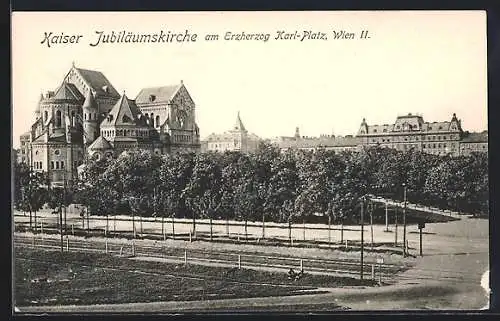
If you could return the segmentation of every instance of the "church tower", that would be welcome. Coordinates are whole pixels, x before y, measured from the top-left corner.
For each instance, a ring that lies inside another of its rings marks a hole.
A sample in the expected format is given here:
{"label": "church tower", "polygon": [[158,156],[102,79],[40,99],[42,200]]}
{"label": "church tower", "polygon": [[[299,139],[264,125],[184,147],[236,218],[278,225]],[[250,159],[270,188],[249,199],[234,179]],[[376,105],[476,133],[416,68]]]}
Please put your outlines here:
{"label": "church tower", "polygon": [[98,134],[98,125],[97,121],[98,115],[98,109],[97,104],[90,89],[89,91],[88,89],[84,103],[82,107],[83,111],[83,121],[84,137],[83,135],[85,145],[90,145],[97,138]]}

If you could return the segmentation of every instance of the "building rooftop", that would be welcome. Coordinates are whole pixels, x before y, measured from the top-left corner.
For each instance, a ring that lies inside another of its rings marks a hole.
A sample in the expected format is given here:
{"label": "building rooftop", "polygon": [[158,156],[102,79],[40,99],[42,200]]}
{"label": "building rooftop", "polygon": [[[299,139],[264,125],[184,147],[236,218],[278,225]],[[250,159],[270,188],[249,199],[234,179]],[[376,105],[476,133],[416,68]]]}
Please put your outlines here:
{"label": "building rooftop", "polygon": [[135,103],[138,104],[163,103],[169,103],[173,98],[179,89],[183,86],[182,82],[181,84],[172,85],[156,87],[151,87],[142,89],[138,94],[135,99]]}

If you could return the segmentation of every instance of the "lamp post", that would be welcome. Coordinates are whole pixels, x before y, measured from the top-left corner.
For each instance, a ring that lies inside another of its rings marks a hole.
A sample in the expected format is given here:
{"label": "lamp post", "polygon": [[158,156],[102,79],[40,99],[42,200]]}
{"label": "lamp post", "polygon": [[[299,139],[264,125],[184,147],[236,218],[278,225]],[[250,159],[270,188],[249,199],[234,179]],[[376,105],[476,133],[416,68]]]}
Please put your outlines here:
{"label": "lamp post", "polygon": [[405,258],[407,254],[406,251],[406,194],[407,188],[406,183],[403,183],[403,197],[404,201],[403,208],[403,255]]}
{"label": "lamp post", "polygon": [[361,222],[361,246],[360,269],[360,279],[363,280],[363,268],[364,266],[363,262],[364,258],[364,203],[365,199],[364,195],[361,199],[360,203],[361,207],[360,206]]}

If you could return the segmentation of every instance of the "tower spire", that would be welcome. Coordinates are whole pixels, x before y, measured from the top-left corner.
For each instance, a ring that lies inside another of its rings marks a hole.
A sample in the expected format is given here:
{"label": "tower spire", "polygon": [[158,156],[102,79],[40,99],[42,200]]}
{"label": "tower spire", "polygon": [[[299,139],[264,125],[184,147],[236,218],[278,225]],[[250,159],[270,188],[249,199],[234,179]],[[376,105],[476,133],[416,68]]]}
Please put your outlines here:
{"label": "tower spire", "polygon": [[239,130],[244,131],[246,130],[244,125],[243,125],[242,121],[240,117],[240,113],[238,110],[237,114],[237,118],[234,126],[234,130]]}

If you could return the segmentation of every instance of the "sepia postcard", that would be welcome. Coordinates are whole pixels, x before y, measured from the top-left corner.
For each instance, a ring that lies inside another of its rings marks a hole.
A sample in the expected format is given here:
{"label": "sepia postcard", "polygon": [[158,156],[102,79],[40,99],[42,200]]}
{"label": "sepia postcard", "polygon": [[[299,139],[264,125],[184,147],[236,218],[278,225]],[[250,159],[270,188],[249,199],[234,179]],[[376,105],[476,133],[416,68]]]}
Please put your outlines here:
{"label": "sepia postcard", "polygon": [[322,11],[228,12],[12,12],[12,219],[13,241],[12,310],[14,314],[69,313],[238,313],[271,312],[316,313],[363,311],[454,310],[489,310],[490,295],[486,11]]}

